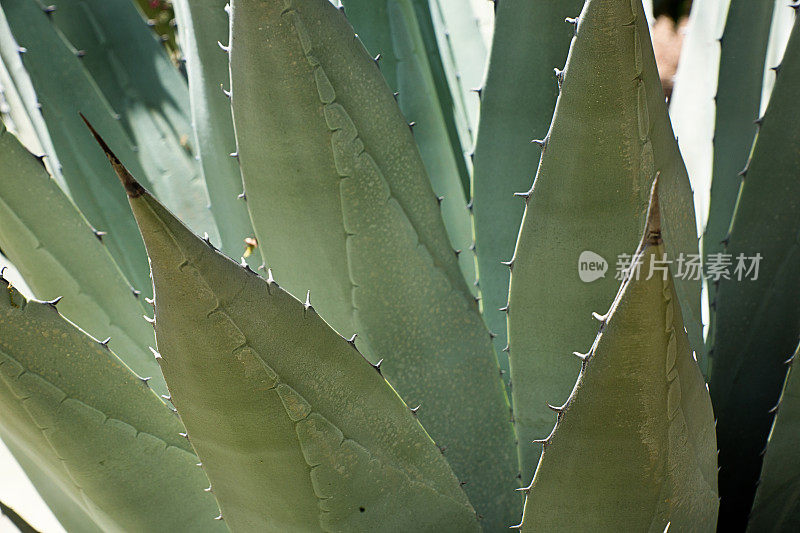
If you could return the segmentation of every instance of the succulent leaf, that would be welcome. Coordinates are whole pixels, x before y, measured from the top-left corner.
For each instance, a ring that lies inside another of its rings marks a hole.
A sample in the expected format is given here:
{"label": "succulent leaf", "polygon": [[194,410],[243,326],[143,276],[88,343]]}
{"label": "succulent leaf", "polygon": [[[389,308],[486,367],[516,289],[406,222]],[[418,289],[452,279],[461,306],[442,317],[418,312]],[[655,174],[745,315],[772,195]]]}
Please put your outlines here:
{"label": "succulent leaf", "polygon": [[[507,404],[490,338],[449,243],[436,200],[412,135],[382,75],[342,14],[326,1],[270,2],[233,1],[231,50],[232,98],[239,156],[249,200],[248,205],[267,266],[290,293],[303,296],[310,288],[315,307],[337,332],[348,338],[357,333],[356,346],[374,363],[385,358],[381,371],[409,405],[424,405],[418,416],[437,444],[447,448],[446,456],[487,526],[506,526],[517,518],[520,499],[515,493],[514,440]],[[266,110],[259,116],[253,109]]]}
{"label": "succulent leaf", "polygon": [[[514,417],[519,438],[522,473],[531,473],[539,460],[539,449],[525,444],[550,432],[553,417],[545,403],[563,404],[572,389],[579,362],[572,354],[575,345],[588,344],[596,333],[590,311],[609,305],[619,285],[613,274],[619,257],[636,247],[646,215],[650,185],[660,171],[659,193],[666,250],[674,268],[681,253],[698,255],[690,185],[671,130],[649,36],[649,28],[639,0],[588,1],[581,14],[564,73],[561,93],[527,206],[513,260],[508,310],[509,339]],[[699,276],[674,281],[693,348],[700,349]],[[579,275],[579,261],[585,251],[599,255],[606,263],[605,277],[584,281]]]}
{"label": "succulent leaf", "polygon": [[764,79],[759,116],[766,111],[776,78],[776,69],[780,64],[786,49],[796,15],[796,4],[787,3],[782,0],[775,0],[775,5],[773,11],[773,16],[767,48],[764,73]]}
{"label": "succulent leaf", "polygon": [[199,454],[226,523],[236,531],[277,531],[298,530],[357,531],[427,529],[479,530],[476,515],[447,462],[412,413],[374,367],[318,316],[307,295],[305,304],[250,269],[231,261],[194,234],[133,180],[112,153],[108,154],[125,185],[151,260],[155,291],[157,344],[172,400],[186,425],[188,437]]}
{"label": "succulent leaf", "polygon": [[480,88],[484,79],[487,57],[487,45],[481,32],[479,22],[471,2],[464,2],[457,0],[429,0],[429,5],[443,65],[453,99],[456,126],[466,158],[468,168],[472,167],[471,155],[474,148],[480,105],[475,89]]}
{"label": "succulent leaf", "polygon": [[[731,0],[724,31],[720,40],[721,50],[717,91],[715,99],[716,111],[712,177],[708,218],[703,237],[702,249],[704,257],[723,252],[739,189],[739,174],[745,171],[756,132],[762,94],[764,66],[771,27],[774,3],[767,1]],[[716,288],[712,283],[709,287],[709,298],[713,300],[716,295]],[[709,335],[713,336],[714,312],[712,308]],[[745,33],[748,39],[734,38]]]}
{"label": "succulent leaf", "polygon": [[[0,2],[16,41],[26,50],[22,59],[41,103],[41,110],[70,195],[95,228],[106,232],[109,249],[132,284],[146,295],[150,295],[149,271],[143,246],[133,219],[108,174],[107,166],[95,149],[77,113],[82,112],[103,128],[113,146],[128,157],[137,173],[184,216],[193,223],[196,230],[208,232],[216,240],[217,232],[207,208],[207,194],[196,163],[176,139],[179,135],[159,112],[148,107],[146,98],[138,96],[145,90],[129,83],[128,74],[118,66],[137,62],[148,66],[135,55],[124,61],[120,51],[105,58],[100,51],[113,46],[114,38],[105,35],[106,28],[118,28],[113,32],[124,37],[130,34],[120,29],[113,15],[120,2],[102,3],[106,7],[95,9],[93,17],[105,14],[115,20],[92,24],[92,32],[85,31],[87,46],[105,39],[104,47],[98,47],[94,59],[70,43],[51,19],[58,10],[47,12],[36,2]],[[125,17],[127,28],[139,30],[139,40],[146,42],[153,39],[134,7],[126,3],[134,12],[136,18]],[[185,101],[186,84],[177,73],[166,71],[161,76],[182,83]],[[65,11],[78,18],[86,15],[78,5],[73,11],[65,4]],[[138,75],[151,85],[167,83],[165,79],[152,81],[153,76]],[[103,75],[95,79],[92,71]],[[163,94],[153,87],[154,94]]]}
{"label": "succulent leaf", "polygon": [[[797,178],[797,170],[800,166],[800,131],[795,127],[800,121],[800,113],[795,102],[795,89],[800,81],[800,24],[796,21],[770,101],[755,142],[746,175],[742,177],[727,245],[724,250],[731,263],[729,279],[720,276],[716,299],[711,303],[716,312],[711,346],[713,369],[710,385],[718,420],[717,431],[720,448],[720,524],[722,528],[738,528],[745,522],[752,503],[760,469],[761,453],[767,440],[772,418],[769,412],[778,401],[787,370],[784,361],[796,346],[800,321],[800,278],[796,275],[800,269],[800,183]],[[745,271],[752,266],[757,253],[761,257],[756,278]],[[745,270],[738,270],[741,256]]]}
{"label": "succulent leaf", "polygon": [[546,139],[558,94],[558,84],[552,69],[563,67],[575,28],[563,20],[579,15],[583,0],[573,0],[553,2],[540,0],[508,0],[497,4],[494,38],[485,85],[481,88],[480,103],[481,114],[475,150],[473,177],[473,210],[483,314],[490,331],[496,334],[495,343],[503,370],[508,371],[508,355],[501,350],[507,345],[506,315],[497,309],[507,305],[510,269],[501,263],[512,259],[525,205],[524,201],[514,194],[529,190],[541,155],[540,149],[530,143],[532,139]]}
{"label": "succulent leaf", "polygon": [[720,55],[720,40],[725,24],[729,0],[694,0],[687,25],[669,108],[671,121],[691,181],[697,218],[696,223],[698,236],[702,235],[708,218],[709,197],[713,159],[713,143],[715,120],[715,97],[717,89]]}
{"label": "succulent leaf", "polygon": [[475,287],[476,269],[471,220],[469,214],[463,181],[469,182],[459,141],[455,138],[456,146],[451,140],[447,121],[452,122],[452,98],[442,100],[439,79],[446,84],[440,63],[431,60],[431,47],[438,56],[438,51],[426,2],[407,0],[374,1],[370,0],[348,0],[346,6],[348,18],[363,43],[372,56],[380,55],[379,67],[390,87],[397,92],[397,101],[404,116],[413,127],[413,133],[435,194],[439,198],[442,215],[452,248],[459,251],[459,264],[469,287]]}
{"label": "succulent leaf", "polygon": [[227,0],[178,0],[173,3],[175,11],[182,51],[185,57],[193,124],[198,154],[209,193],[211,210],[218,225],[221,238],[220,250],[235,259],[247,254],[246,260],[255,269],[260,263],[260,253],[248,249],[245,239],[253,237],[254,233],[244,198],[238,198],[244,192],[241,173],[235,152],[236,144],[231,113],[231,102],[220,89],[220,85],[229,86],[229,70],[227,54],[219,45],[228,39],[228,17],[224,10]]}
{"label": "succulent leaf", "polygon": [[19,446],[12,440],[3,442],[32,484],[41,498],[66,531],[81,533],[102,533],[102,529],[97,526],[92,517],[78,504],[71,493],[52,481],[45,465],[35,459],[31,459],[26,453],[27,446]]}
{"label": "succulent leaf", "polygon": [[[178,435],[183,430],[179,420],[148,386],[146,381],[137,376],[102,343],[91,338],[60,316],[51,303],[27,300],[3,279],[0,283],[0,393],[0,433],[6,442],[40,468],[35,474],[45,474],[48,483],[57,488],[50,491],[66,495],[103,531],[143,531],[189,529],[196,531],[224,531],[224,526],[213,520],[216,505],[211,496],[202,492],[206,479],[189,444]],[[82,530],[93,530],[92,524],[88,524]]]}
{"label": "succulent leaf", "polygon": [[[797,445],[797,436],[800,432],[800,381],[797,376],[797,370],[789,368],[779,402],[775,408],[776,415],[768,438],[767,446],[754,503],[748,521],[748,531],[796,531],[800,526],[800,501],[797,497],[800,486],[800,470],[794,458]],[[794,354],[786,363],[792,365],[800,356],[800,344]]]}
{"label": "succulent leaf", "polygon": [[168,57],[166,51],[133,2],[98,0],[61,0],[46,17],[80,58],[80,62],[101,91],[132,143],[137,160],[159,198],[198,232],[207,232],[216,240],[217,231],[208,206],[208,196],[200,167],[194,154],[187,82]]}
{"label": "succulent leaf", "polygon": [[22,62],[21,48],[14,38],[4,13],[0,9],[0,85],[4,99],[8,105],[8,109],[3,111],[3,122],[13,124],[13,131],[29,150],[37,154],[49,154],[46,163],[50,172],[61,186],[66,188],[47,128],[38,106],[37,97],[30,78]]}
{"label": "succulent leaf", "polygon": [[60,297],[59,311],[97,339],[111,338],[110,345],[139,376],[152,378],[151,386],[160,394],[166,393],[166,385],[148,347],[154,341],[152,328],[142,318],[147,312],[141,295],[137,296],[104,245],[107,237],[99,236],[46,171],[40,160],[31,154],[0,123],[0,247],[20,271],[36,296],[47,301]]}
{"label": "succulent leaf", "polygon": [[[544,450],[531,485],[524,490],[528,494],[521,529],[525,531],[666,531],[715,531],[718,504],[716,449],[713,409],[705,383],[689,346],[671,274],[664,272],[648,277],[643,274],[625,279],[608,313],[604,315],[598,335],[582,361],[580,375],[567,401],[558,410],[556,427],[543,443]],[[667,249],[662,245],[658,198],[655,186],[645,233],[636,254],[647,264],[654,258],[661,259]]]}
{"label": "succulent leaf", "polygon": [[112,188],[113,184],[101,155],[91,151],[92,141],[78,115],[80,110],[108,132],[109,141],[119,150],[133,158],[133,150],[130,141],[122,127],[114,118],[113,112],[71,48],[58,34],[37,2],[4,1],[0,3],[18,44],[25,49],[22,60],[41,104],[40,112],[44,118],[69,194],[93,226],[107,233],[106,243],[111,253],[135,288],[147,295],[151,292],[147,258],[133,218],[126,210],[124,197]]}

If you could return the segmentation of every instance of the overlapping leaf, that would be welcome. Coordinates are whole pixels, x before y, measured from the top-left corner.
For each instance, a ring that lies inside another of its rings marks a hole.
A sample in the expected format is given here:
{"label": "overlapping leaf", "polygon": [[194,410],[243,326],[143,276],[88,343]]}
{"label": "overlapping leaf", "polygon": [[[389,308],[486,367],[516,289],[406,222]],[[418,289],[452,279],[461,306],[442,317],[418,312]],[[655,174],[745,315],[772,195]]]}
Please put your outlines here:
{"label": "overlapping leaf", "polygon": [[724,276],[720,276],[716,299],[711,303],[716,312],[710,350],[713,363],[710,385],[718,422],[717,431],[720,449],[720,523],[722,528],[735,528],[746,522],[753,499],[760,470],[761,458],[773,418],[769,412],[778,401],[787,370],[784,362],[795,347],[800,329],[800,277],[800,182],[797,178],[797,170],[800,166],[800,131],[796,127],[800,119],[800,111],[795,103],[795,89],[800,79],[800,24],[796,21],[767,110],[763,118],[746,172],[742,177],[728,241],[721,260],[729,265]]}
{"label": "overlapping leaf", "polygon": [[92,518],[77,531],[143,531],[189,529],[196,531],[224,531],[224,525],[213,520],[217,508],[212,496],[202,490],[207,481],[188,442],[178,434],[184,431],[179,420],[148,386],[116,357],[104,344],[93,339],[61,317],[52,304],[27,300],[3,279],[0,283],[0,376],[0,433],[24,466],[34,464],[32,480],[42,485],[47,499],[57,498],[61,505],[53,508],[56,513],[72,505],[78,508],[70,517]]}
{"label": "overlapping leaf", "polygon": [[148,315],[143,299],[130,285],[105,247],[106,238],[91,227],[72,202],[50,177],[39,159],[27,152],[14,137],[0,125],[0,246],[23,275],[36,296],[48,300],[63,298],[60,309],[68,318],[98,339],[111,338],[110,346],[120,354],[124,361],[142,377],[153,377],[152,386],[160,393],[166,393],[166,385],[148,347],[154,342],[152,327],[145,322],[144,315]]}
{"label": "overlapping leaf", "polygon": [[273,0],[233,2],[231,51],[232,99],[238,148],[252,219],[267,267],[289,292],[302,297],[310,288],[316,308],[335,330],[348,338],[357,333],[356,344],[373,363],[384,358],[383,373],[410,406],[423,405],[419,418],[448,458],[486,524],[509,525],[518,513],[519,499],[515,494],[514,439],[496,358],[477,305],[461,273],[413,136],[377,66],[357,39],[343,15],[325,0],[290,2]]}
{"label": "overlapping leaf", "polygon": [[[697,350],[701,346],[699,301],[700,273],[680,269],[681,261],[698,255],[694,216],[689,181],[670,126],[649,35],[649,28],[639,0],[588,1],[581,13],[563,76],[562,88],[535,181],[527,194],[527,206],[512,264],[508,314],[513,406],[523,474],[530,475],[538,462],[539,450],[525,443],[548,434],[553,420],[545,404],[563,404],[572,389],[579,364],[571,355],[576,344],[589,344],[596,333],[590,311],[607,306],[619,286],[615,277],[638,242],[647,209],[649,188],[658,172],[661,176],[659,191],[666,249],[676,276],[675,287],[692,347]],[[597,276],[592,276],[587,263],[595,263]]]}
{"label": "overlapping leaf", "polygon": [[[707,389],[689,345],[671,275],[667,270],[649,274],[631,268],[608,313],[600,317],[601,328],[588,353],[580,354],[581,368],[577,383],[564,405],[556,405],[557,423],[553,431],[543,442],[544,451],[530,486],[524,490],[528,494],[521,529],[525,531],[715,531],[718,505],[716,447],[713,410]],[[644,237],[635,255],[645,266],[664,257],[657,196],[654,192]]]}
{"label": "overlapping leaf", "polygon": [[156,299],[156,332],[158,349],[173,401],[208,474],[224,519],[234,531],[357,531],[427,529],[478,530],[477,518],[454,474],[412,413],[374,367],[317,315],[307,296],[305,304],[248,268],[235,263],[198,238],[138,184],[111,152],[107,152],[127,191],[146,244],[152,266]]}

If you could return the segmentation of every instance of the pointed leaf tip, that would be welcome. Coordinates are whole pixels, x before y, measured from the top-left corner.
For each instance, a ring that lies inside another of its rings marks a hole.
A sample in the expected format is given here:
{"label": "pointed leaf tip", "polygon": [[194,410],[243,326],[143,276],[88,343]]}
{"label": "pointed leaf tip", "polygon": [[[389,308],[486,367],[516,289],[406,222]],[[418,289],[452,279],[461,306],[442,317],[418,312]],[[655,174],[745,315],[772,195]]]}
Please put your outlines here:
{"label": "pointed leaf tip", "polygon": [[103,150],[113,169],[119,178],[125,188],[127,195],[131,198],[136,198],[144,194],[146,191],[127,170],[114,153],[93,127],[86,117],[82,113],[78,113],[89,129],[95,139]]}

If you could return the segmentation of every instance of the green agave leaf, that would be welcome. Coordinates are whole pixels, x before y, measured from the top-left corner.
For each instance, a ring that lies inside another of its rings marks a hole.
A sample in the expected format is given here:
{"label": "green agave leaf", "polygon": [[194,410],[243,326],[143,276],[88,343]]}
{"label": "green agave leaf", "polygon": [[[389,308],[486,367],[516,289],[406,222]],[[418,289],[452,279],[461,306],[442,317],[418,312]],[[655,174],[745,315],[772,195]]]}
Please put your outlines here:
{"label": "green agave leaf", "polygon": [[36,296],[48,300],[64,297],[59,307],[63,314],[97,339],[111,338],[109,345],[120,353],[124,361],[140,376],[153,378],[151,385],[159,394],[166,393],[166,385],[148,347],[153,341],[153,328],[142,319],[146,312],[142,299],[125,278],[105,246],[107,238],[94,230],[70,200],[50,177],[38,158],[30,153],[0,124],[0,247],[20,271]]}
{"label": "green agave leaf", "polygon": [[[796,376],[797,370],[790,369],[787,374],[770,433],[756,493],[754,504],[749,516],[748,531],[758,532],[773,531],[797,531],[800,526],[800,500],[797,495],[800,491],[800,470],[795,459],[797,444],[797,436],[800,432],[800,382]],[[787,363],[792,364],[800,357],[800,345]]]}
{"label": "green agave leaf", "polygon": [[102,533],[101,529],[94,522],[92,517],[81,507],[79,500],[75,499],[74,495],[52,482],[45,467],[35,459],[31,459],[25,452],[25,447],[19,447],[12,440],[4,443],[36,489],[37,492],[59,522],[66,531],[80,533]]}
{"label": "green agave leaf", "polygon": [[91,76],[115,113],[132,144],[139,163],[159,198],[197,231],[216,235],[215,225],[208,207],[209,202],[202,171],[189,145],[193,134],[190,117],[189,95],[186,81],[172,63],[165,50],[132,1],[83,0],[60,0],[49,15],[49,19],[68,44],[80,53],[80,63]]}
{"label": "green agave leaf", "polygon": [[[235,152],[236,142],[233,126],[230,101],[220,89],[220,85],[229,86],[229,69],[227,56],[220,48],[219,43],[226,42],[229,31],[228,17],[224,10],[227,0],[178,0],[173,2],[181,44],[181,49],[185,57],[189,84],[189,92],[197,149],[209,194],[211,210],[218,225],[221,238],[221,250],[231,257],[238,258],[245,254],[246,246],[244,239],[255,236],[245,202],[239,197],[243,191],[242,178]],[[247,261],[254,268],[260,264],[260,253],[248,255]]]}
{"label": "green agave leaf", "polygon": [[670,116],[691,183],[694,196],[694,203],[697,215],[697,235],[702,235],[707,221],[712,167],[717,85],[720,59],[720,45],[730,0],[694,0],[692,6],[670,102]]}
{"label": "green agave leaf", "polygon": [[525,205],[514,194],[529,189],[540,157],[540,151],[530,143],[532,139],[544,139],[550,124],[558,94],[558,86],[553,69],[563,67],[574,28],[563,19],[577,16],[583,4],[583,0],[573,0],[554,2],[543,0],[507,0],[497,5],[494,37],[486,81],[481,93],[481,113],[474,160],[473,195],[473,210],[483,314],[490,331],[496,334],[495,345],[504,371],[508,372],[508,355],[502,350],[507,344],[506,315],[499,310],[508,302],[509,268],[501,263],[512,258]]}
{"label": "green agave leaf", "polygon": [[[787,370],[784,361],[796,346],[800,327],[800,278],[796,275],[800,269],[800,182],[797,178],[797,170],[800,166],[800,131],[796,126],[800,121],[800,111],[795,104],[796,88],[800,82],[800,24],[796,21],[790,40],[740,188],[725,252],[730,260],[729,279],[721,279],[713,306],[716,312],[712,350],[714,365],[710,387],[718,420],[717,431],[720,448],[720,491],[721,495],[720,524],[722,528],[738,528],[745,522],[754,497],[761,461],[761,453],[767,440],[772,418],[769,412],[778,401]],[[757,277],[736,267],[752,268],[757,253],[761,256]]]}
{"label": "green agave leaf", "polygon": [[760,108],[760,115],[765,112],[777,77],[774,68],[779,65],[785,52],[791,32],[796,14],[793,4],[788,4],[782,0],[774,0],[775,3],[764,67],[764,77]]}
{"label": "green agave leaf", "polygon": [[373,363],[384,357],[383,373],[410,406],[423,405],[419,418],[439,446],[446,447],[447,458],[488,528],[506,526],[517,519],[520,500],[515,493],[514,438],[505,397],[490,339],[449,242],[438,206],[412,135],[377,66],[357,39],[343,15],[325,0],[248,2],[233,2],[231,52],[232,100],[238,147],[251,215],[267,266],[290,293],[303,296],[310,288],[318,312],[345,338],[357,334],[356,345]]}
{"label": "green agave leaf", "polygon": [[[723,250],[739,190],[738,174],[744,169],[749,157],[756,130],[762,93],[764,67],[773,13],[774,3],[769,1],[731,0],[724,32],[720,40],[721,50],[718,85],[715,99],[716,107],[712,179],[710,190],[709,216],[703,237],[703,254],[706,258]],[[709,286],[709,298],[713,300],[717,288],[712,282]],[[709,336],[713,336],[714,314],[712,309]]]}
{"label": "green agave leaf", "polygon": [[22,533],[37,533],[37,531],[22,517],[11,508],[0,501],[0,516],[4,516],[8,518],[11,523]]}
{"label": "green agave leaf", "polygon": [[[541,460],[529,488],[521,529],[525,531],[684,531],[715,531],[718,504],[716,449],[713,410],[707,389],[689,345],[672,277],[668,272],[657,273],[648,279],[642,270],[642,275],[628,278],[623,283],[608,313],[602,316],[600,330],[588,353],[583,356],[578,380],[564,405],[556,407],[558,421],[552,433],[544,440]],[[657,195],[654,191],[645,235],[635,255],[646,265],[664,256],[666,249],[662,244]]]}
{"label": "green agave leaf", "polygon": [[[608,305],[619,287],[614,274],[618,257],[636,247],[647,210],[649,189],[658,171],[661,175],[660,196],[667,253],[676,266],[681,253],[698,255],[691,190],[672,132],[649,38],[649,29],[639,0],[588,1],[583,9],[567,62],[561,91],[533,187],[526,195],[527,206],[512,264],[508,317],[513,402],[522,473],[533,472],[541,451],[527,443],[550,432],[553,420],[546,403],[557,405],[565,402],[573,386],[579,363],[571,354],[575,345],[589,344],[596,333],[590,312]],[[686,278],[674,282],[692,347],[700,347],[699,279]],[[582,279],[579,275],[579,261],[608,262],[605,277]]]}
{"label": "green agave leaf", "polygon": [[468,169],[472,166],[471,155],[474,146],[479,114],[479,100],[474,91],[481,87],[484,77],[487,59],[487,47],[480,29],[479,23],[470,1],[448,0],[429,0],[429,6],[441,53],[442,62],[454,103],[454,116],[459,137],[465,152]]}
{"label": "green agave leaf", "polygon": [[307,295],[305,305],[246,266],[237,265],[197,237],[138,184],[111,152],[107,152],[127,191],[151,259],[156,297],[156,332],[158,348],[174,401],[211,482],[225,520],[234,531],[358,531],[423,529],[464,531],[479,530],[476,515],[445,459],[411,412],[374,367],[317,315]]}
{"label": "green agave leaf", "polygon": [[148,387],[147,382],[134,374],[104,344],[89,337],[60,316],[52,303],[28,301],[2,278],[0,285],[0,431],[4,441],[39,467],[37,475],[46,474],[48,483],[70,497],[93,522],[78,531],[148,531],[167,530],[224,531],[224,525],[213,520],[216,506],[212,496],[201,491],[207,480],[201,469],[195,466],[197,459],[187,441],[178,434],[183,431],[181,423]]}
{"label": "green agave leaf", "polygon": [[436,55],[439,51],[434,38],[432,42],[425,39],[422,30],[431,26],[427,2],[407,0],[391,0],[384,2],[369,0],[347,0],[348,16],[360,39],[372,55],[380,55],[379,66],[390,87],[398,92],[397,99],[402,113],[413,125],[413,132],[435,194],[439,197],[442,215],[453,249],[463,252],[459,254],[459,265],[470,287],[474,287],[476,271],[472,229],[462,177],[468,184],[469,178],[463,165],[462,151],[459,144],[455,152],[448,132],[448,116],[452,119],[451,101],[440,101],[437,80],[441,66],[430,62],[430,47]]}
{"label": "green agave leaf", "polygon": [[69,194],[94,227],[107,233],[106,242],[110,252],[134,287],[148,295],[150,291],[149,269],[144,248],[133,218],[126,210],[124,197],[111,187],[107,168],[100,155],[92,151],[92,140],[81,123],[78,112],[82,111],[104,129],[115,147],[133,159],[131,141],[114,117],[114,112],[80,63],[74,52],[57,33],[37,2],[1,0],[0,4],[17,41],[24,51],[22,58],[39,99],[40,110],[48,129]]}
{"label": "green agave leaf", "polygon": [[[422,43],[413,45],[420,47],[411,49],[414,55],[423,54],[427,59],[427,65],[423,62],[417,62],[429,69],[435,86],[435,94],[425,96],[438,104],[447,131],[447,136],[456,159],[456,163],[466,197],[470,192],[470,172],[467,166],[468,156],[459,136],[459,124],[465,120],[463,113],[456,105],[443,64],[438,36],[434,27],[430,3],[426,0],[409,0],[415,15],[417,30],[404,33],[414,41],[421,36]],[[380,68],[388,84],[394,91],[399,91],[400,85],[399,78],[408,77],[408,69],[397,66],[398,57],[407,58],[409,49],[405,47],[397,47],[399,56],[395,52],[396,45],[393,43],[389,17],[390,12],[396,12],[398,7],[403,5],[405,1],[367,2],[360,0],[348,0],[344,6],[348,19],[354,27],[359,38],[371,54],[378,59]],[[412,90],[412,95],[397,94],[404,115],[413,110],[402,107],[410,101],[425,101],[413,86],[406,82],[405,91]],[[456,119],[456,113],[462,113],[462,119]],[[414,129],[415,135],[419,143],[418,129]],[[395,23],[395,33],[400,28]]]}
{"label": "green agave leaf", "polygon": [[37,98],[30,79],[22,63],[20,48],[12,34],[4,13],[0,10],[0,86],[8,106],[7,115],[4,109],[3,122],[13,122],[14,131],[28,149],[38,154],[51,154],[46,163],[55,180],[63,187],[67,188],[60,173],[60,166],[54,155],[54,151],[45,122],[37,105]]}

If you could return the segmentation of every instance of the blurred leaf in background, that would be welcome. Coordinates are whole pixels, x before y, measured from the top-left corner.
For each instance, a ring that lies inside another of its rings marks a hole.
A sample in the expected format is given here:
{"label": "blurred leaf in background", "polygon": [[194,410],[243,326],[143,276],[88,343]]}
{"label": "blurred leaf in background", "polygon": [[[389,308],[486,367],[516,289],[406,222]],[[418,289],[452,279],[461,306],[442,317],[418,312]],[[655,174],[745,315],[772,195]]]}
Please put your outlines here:
{"label": "blurred leaf in background", "polygon": [[172,59],[177,62],[180,57],[180,51],[176,39],[175,18],[171,1],[167,0],[135,0],[146,18],[148,23],[161,38]]}

